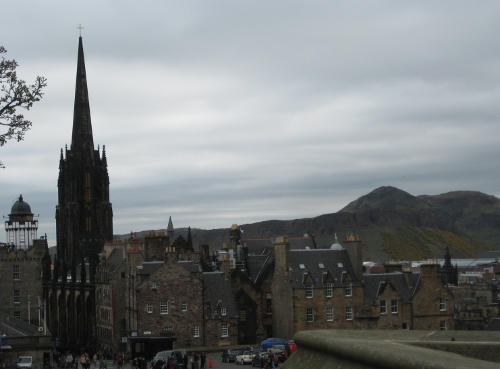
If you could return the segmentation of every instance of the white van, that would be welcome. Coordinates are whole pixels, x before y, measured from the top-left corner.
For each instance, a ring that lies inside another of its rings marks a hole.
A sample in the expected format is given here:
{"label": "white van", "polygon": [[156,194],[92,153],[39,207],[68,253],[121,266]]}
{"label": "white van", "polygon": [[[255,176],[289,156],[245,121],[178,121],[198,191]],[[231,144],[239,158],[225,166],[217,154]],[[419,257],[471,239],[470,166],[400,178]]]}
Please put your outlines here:
{"label": "white van", "polygon": [[19,369],[31,369],[32,367],[33,361],[33,357],[31,356],[21,356],[18,358],[17,367]]}

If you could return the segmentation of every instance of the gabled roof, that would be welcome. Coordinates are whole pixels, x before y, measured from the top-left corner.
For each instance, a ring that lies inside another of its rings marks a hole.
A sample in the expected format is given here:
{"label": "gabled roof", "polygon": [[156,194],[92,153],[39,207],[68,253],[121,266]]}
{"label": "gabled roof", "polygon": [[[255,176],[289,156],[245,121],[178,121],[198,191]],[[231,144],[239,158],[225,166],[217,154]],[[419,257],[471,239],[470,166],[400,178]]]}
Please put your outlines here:
{"label": "gabled roof", "polygon": [[226,308],[226,318],[238,318],[238,310],[234,296],[230,280],[226,279],[225,274],[221,272],[209,272],[207,273],[203,273],[204,285],[205,291],[204,291],[206,319],[221,319],[220,311],[221,313],[221,307]]}
{"label": "gabled roof", "polygon": [[417,285],[419,274],[417,273],[412,273],[413,287],[409,287],[405,275],[399,272],[394,273],[366,274],[363,276],[365,284],[364,293],[365,291],[365,305],[375,305],[379,295],[383,293],[383,291],[391,285],[401,298],[403,303],[410,303]]}
{"label": "gabled roof", "polygon": [[304,281],[305,275],[311,275],[315,288],[324,288],[325,277],[330,274],[333,279],[334,287],[343,287],[346,280],[353,283],[354,286],[361,285],[362,282],[356,278],[355,273],[346,250],[316,249],[309,250],[290,250],[291,259],[290,272],[294,289],[305,288]]}

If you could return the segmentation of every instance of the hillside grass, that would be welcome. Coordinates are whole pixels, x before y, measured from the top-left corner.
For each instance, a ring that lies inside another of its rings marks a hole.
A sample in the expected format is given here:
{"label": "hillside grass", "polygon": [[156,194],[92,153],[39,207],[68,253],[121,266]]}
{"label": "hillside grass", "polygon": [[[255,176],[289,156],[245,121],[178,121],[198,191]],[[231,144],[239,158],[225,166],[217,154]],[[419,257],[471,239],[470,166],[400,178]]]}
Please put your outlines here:
{"label": "hillside grass", "polygon": [[477,257],[477,252],[489,249],[484,244],[468,239],[444,230],[419,227],[396,227],[393,232],[382,230],[380,232],[383,239],[382,246],[383,250],[390,254],[393,259],[400,260],[419,260],[432,258],[436,257],[441,258],[442,256],[436,256],[432,250],[438,248],[443,250],[443,255],[445,247],[449,247],[450,253],[466,258],[473,258]]}

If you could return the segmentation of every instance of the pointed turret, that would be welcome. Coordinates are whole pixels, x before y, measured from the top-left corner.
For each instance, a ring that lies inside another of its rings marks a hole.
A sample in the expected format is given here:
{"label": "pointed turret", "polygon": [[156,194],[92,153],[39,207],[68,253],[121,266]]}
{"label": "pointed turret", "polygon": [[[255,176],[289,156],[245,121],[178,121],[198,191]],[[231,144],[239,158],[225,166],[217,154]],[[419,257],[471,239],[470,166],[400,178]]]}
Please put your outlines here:
{"label": "pointed turret", "polygon": [[82,37],[79,37],[78,57],[75,96],[74,109],[73,128],[71,149],[75,155],[89,154],[93,160],[94,148],[92,130],[90,110],[85,65],[84,54],[83,50]]}
{"label": "pointed turret", "polygon": [[174,229],[171,217],[170,215],[167,229],[167,234],[169,237],[170,238],[174,238]]}

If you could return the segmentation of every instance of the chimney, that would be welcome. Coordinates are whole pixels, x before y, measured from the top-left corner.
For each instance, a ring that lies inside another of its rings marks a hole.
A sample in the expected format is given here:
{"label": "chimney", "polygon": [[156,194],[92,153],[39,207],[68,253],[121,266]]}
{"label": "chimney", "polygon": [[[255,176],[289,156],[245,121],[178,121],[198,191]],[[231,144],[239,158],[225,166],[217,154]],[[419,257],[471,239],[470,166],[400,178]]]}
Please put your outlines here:
{"label": "chimney", "polygon": [[290,244],[287,237],[277,237],[274,247],[275,253],[275,270],[282,272],[288,272],[291,264]]}
{"label": "chimney", "polygon": [[402,264],[399,262],[401,261],[393,260],[387,260],[385,264],[385,272],[388,273],[402,272]]}
{"label": "chimney", "polygon": [[344,241],[343,246],[346,250],[349,256],[351,264],[354,270],[356,278],[362,281],[363,273],[362,248],[360,238],[356,235],[351,234],[346,237],[346,241]]}
{"label": "chimney", "polygon": [[169,246],[165,248],[165,263],[169,266],[172,264],[170,263],[175,263],[177,262],[179,257],[175,247],[171,246]]}
{"label": "chimney", "polygon": [[199,245],[199,250],[201,254],[201,258],[208,262],[210,262],[209,246],[205,241],[203,244]]}

